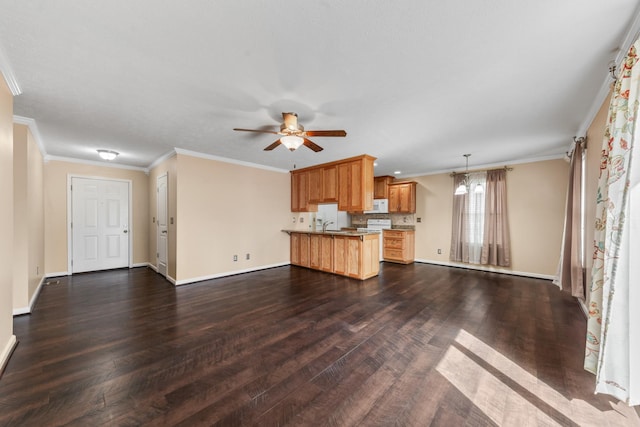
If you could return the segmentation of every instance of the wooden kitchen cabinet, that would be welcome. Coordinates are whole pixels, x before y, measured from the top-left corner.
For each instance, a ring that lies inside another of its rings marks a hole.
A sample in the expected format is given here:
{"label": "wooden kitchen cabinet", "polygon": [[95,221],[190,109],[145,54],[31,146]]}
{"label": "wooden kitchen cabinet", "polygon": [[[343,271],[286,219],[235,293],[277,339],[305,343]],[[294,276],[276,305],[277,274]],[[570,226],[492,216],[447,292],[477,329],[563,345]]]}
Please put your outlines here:
{"label": "wooden kitchen cabinet", "polygon": [[389,195],[389,213],[415,213],[416,209],[416,182],[413,181],[409,182],[395,182],[388,185]]}
{"label": "wooden kitchen cabinet", "polygon": [[373,209],[373,164],[374,158],[365,155],[353,160],[341,162],[337,165],[338,177],[338,210],[352,212],[360,212]]}
{"label": "wooden kitchen cabinet", "polygon": [[333,235],[327,234],[310,234],[309,239],[309,268],[320,270],[328,272],[333,272]]}
{"label": "wooden kitchen cabinet", "polygon": [[303,267],[310,267],[310,235],[307,233],[290,233],[290,254],[291,264]]}
{"label": "wooden kitchen cabinet", "polygon": [[363,280],[379,274],[379,234],[346,235],[327,233],[311,233],[288,231],[290,235],[291,251],[291,264],[341,275]]}
{"label": "wooden kitchen cabinet", "polygon": [[366,235],[362,236],[334,236],[334,273],[363,280],[364,279],[375,276],[379,273],[379,245],[378,243],[379,235]]}
{"label": "wooden kitchen cabinet", "polygon": [[312,204],[309,199],[310,179],[310,171],[307,170],[303,171],[291,171],[291,212],[317,212],[317,204]]}
{"label": "wooden kitchen cabinet", "polygon": [[389,192],[388,185],[393,182],[395,178],[392,176],[379,176],[374,178],[374,199],[389,199]]}
{"label": "wooden kitchen cabinet", "polygon": [[415,231],[411,230],[403,230],[393,229],[389,230],[383,230],[383,260],[393,262],[407,264],[413,263],[415,258]]}
{"label": "wooden kitchen cabinet", "polygon": [[312,204],[337,202],[337,166],[333,165],[334,166],[320,167],[313,168],[308,171],[309,175],[309,203]]}

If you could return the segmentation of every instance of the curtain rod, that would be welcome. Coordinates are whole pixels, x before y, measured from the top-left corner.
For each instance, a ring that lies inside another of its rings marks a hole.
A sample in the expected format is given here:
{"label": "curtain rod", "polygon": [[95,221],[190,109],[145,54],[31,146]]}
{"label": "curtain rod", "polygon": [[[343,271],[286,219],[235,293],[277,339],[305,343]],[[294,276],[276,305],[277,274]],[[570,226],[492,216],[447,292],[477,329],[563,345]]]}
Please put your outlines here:
{"label": "curtain rod", "polygon": [[500,168],[480,169],[476,169],[468,171],[462,172],[452,172],[449,174],[451,177],[455,177],[457,175],[469,173],[482,172],[487,171],[498,170],[513,171],[514,169],[513,167],[505,166]]}
{"label": "curtain rod", "polygon": [[575,137],[574,135],[573,141],[574,139],[574,144],[572,144],[571,150],[565,152],[567,158],[571,159],[572,155],[575,150],[575,146],[578,144],[582,144],[583,148],[583,149],[587,149],[587,138],[585,137]]}

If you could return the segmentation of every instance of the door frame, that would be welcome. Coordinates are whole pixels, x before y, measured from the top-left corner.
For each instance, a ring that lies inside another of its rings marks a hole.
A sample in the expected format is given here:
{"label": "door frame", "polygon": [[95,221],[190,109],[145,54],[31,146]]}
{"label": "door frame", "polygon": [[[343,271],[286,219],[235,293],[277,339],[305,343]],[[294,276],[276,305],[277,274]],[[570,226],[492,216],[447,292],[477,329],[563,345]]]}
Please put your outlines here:
{"label": "door frame", "polygon": [[128,214],[129,218],[128,225],[128,250],[129,254],[128,258],[128,268],[133,268],[133,237],[134,229],[133,222],[132,199],[132,180],[126,179],[121,179],[98,176],[94,176],[74,174],[67,174],[67,254],[67,275],[72,275],[73,273],[72,263],[73,255],[73,231],[71,226],[73,217],[72,206],[72,194],[71,187],[73,178],[95,179],[98,180],[107,181],[126,182],[128,185]]}
{"label": "door frame", "polygon": [[170,219],[169,210],[169,177],[168,170],[162,174],[157,176],[155,184],[156,188],[156,227],[155,231],[156,235],[156,254],[158,254],[160,245],[159,242],[159,227],[160,229],[158,211],[160,201],[158,195],[158,182],[160,178],[165,177],[166,179],[166,185],[165,208],[167,219],[167,235],[165,241],[165,249],[166,259],[165,274],[161,274],[160,268],[159,257],[156,255],[156,271],[169,280],[169,251],[168,253],[169,245],[169,217]]}

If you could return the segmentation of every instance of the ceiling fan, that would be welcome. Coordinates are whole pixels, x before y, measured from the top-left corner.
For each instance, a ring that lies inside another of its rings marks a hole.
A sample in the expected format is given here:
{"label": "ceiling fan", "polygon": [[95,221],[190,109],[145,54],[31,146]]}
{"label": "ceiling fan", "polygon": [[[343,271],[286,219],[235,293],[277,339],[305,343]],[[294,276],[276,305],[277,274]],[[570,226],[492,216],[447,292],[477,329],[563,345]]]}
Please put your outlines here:
{"label": "ceiling fan", "polygon": [[297,123],[297,113],[287,112],[289,113],[282,112],[283,122],[280,126],[280,131],[260,130],[234,128],[233,131],[243,131],[261,133],[267,133],[281,135],[281,138],[265,148],[264,151],[274,150],[280,143],[293,152],[303,144],[315,152],[321,151],[324,149],[307,138],[308,137],[346,137],[346,131],[342,130],[309,130],[305,131],[303,126]]}

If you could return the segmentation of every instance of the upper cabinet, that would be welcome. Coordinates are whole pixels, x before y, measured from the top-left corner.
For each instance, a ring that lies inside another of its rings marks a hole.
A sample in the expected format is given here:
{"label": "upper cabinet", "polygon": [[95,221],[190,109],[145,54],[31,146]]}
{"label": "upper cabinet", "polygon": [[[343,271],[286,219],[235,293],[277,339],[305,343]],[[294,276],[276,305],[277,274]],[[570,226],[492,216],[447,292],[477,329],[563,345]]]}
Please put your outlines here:
{"label": "upper cabinet", "polygon": [[317,211],[317,205],[311,204],[309,200],[310,182],[310,176],[309,171],[296,171],[291,173],[291,212],[313,212]]}
{"label": "upper cabinet", "polygon": [[374,199],[389,199],[388,185],[393,182],[395,178],[392,176],[379,176],[374,178]]}
{"label": "upper cabinet", "polygon": [[309,175],[309,203],[315,204],[320,203],[330,203],[339,201],[337,193],[338,189],[337,180],[337,168],[336,164],[331,166],[313,168],[308,171]]}
{"label": "upper cabinet", "polygon": [[373,163],[376,158],[366,155],[360,156],[307,168],[291,171],[291,212],[316,212],[318,203],[338,203],[338,210],[358,212],[373,209]]}
{"label": "upper cabinet", "polygon": [[366,155],[348,161],[344,161],[338,164],[338,211],[360,212],[373,209],[373,164],[374,158]]}
{"label": "upper cabinet", "polygon": [[389,197],[389,213],[415,213],[416,209],[416,182],[413,181],[409,182],[395,182],[388,185]]}

